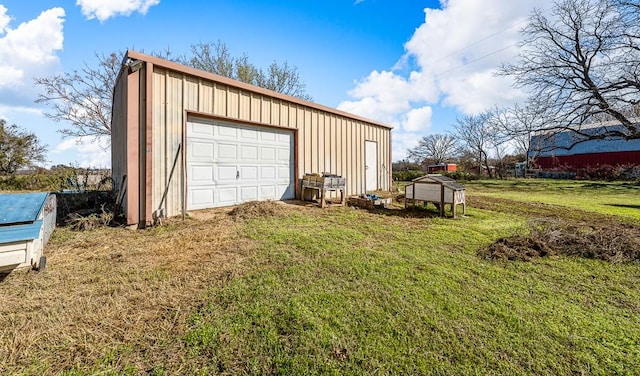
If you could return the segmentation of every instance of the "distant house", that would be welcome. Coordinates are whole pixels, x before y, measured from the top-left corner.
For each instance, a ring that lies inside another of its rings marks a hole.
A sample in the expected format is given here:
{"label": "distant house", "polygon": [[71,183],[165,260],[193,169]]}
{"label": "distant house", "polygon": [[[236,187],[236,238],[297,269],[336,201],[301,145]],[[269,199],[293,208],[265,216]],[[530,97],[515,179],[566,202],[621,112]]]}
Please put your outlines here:
{"label": "distant house", "polygon": [[[564,131],[553,135],[541,134],[532,136],[531,143],[531,151],[529,157],[537,168],[546,169],[560,168],[564,167],[574,170],[601,165],[640,165],[640,139],[632,140],[611,139],[599,140],[592,140],[580,142],[576,133],[571,131]],[[604,122],[581,127],[583,131],[596,130],[602,127],[616,128],[621,126],[614,122]]]}
{"label": "distant house", "polygon": [[428,165],[427,168],[427,173],[430,174],[441,172],[453,172],[457,171],[457,166],[456,164],[444,163],[440,163],[438,164]]}

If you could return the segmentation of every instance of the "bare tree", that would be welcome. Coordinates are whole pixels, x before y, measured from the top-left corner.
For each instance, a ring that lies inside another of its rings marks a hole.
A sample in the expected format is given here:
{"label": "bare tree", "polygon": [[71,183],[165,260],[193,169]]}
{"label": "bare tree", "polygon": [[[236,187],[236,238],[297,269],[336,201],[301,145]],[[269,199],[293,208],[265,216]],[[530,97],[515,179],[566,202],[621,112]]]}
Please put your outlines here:
{"label": "bare tree", "polygon": [[273,61],[266,70],[258,68],[249,62],[248,56],[244,54],[239,57],[233,57],[225,43],[219,40],[219,41],[195,44],[191,46],[191,56],[187,58],[180,58],[179,62],[190,66],[261,87],[281,93],[307,100],[312,100],[306,92],[306,86],[299,75],[297,67],[289,65],[287,61],[280,63]]}
{"label": "bare tree", "polygon": [[[37,98],[36,103],[44,103],[50,106],[50,111],[44,115],[58,122],[67,122],[70,126],[59,130],[64,136],[75,137],[91,137],[110,136],[111,130],[112,98],[116,80],[121,68],[124,52],[112,52],[108,55],[96,54],[97,64],[93,65],[85,62],[83,68],[74,71],[35,79],[35,84],[42,87],[43,92]],[[296,68],[285,63],[272,63],[266,73],[249,63],[247,55],[244,54],[238,58],[233,57],[224,42],[218,41],[191,45],[191,56],[173,57],[170,50],[151,53],[156,56],[181,63],[202,70],[228,77],[307,100],[312,99],[306,93],[306,88]]]}
{"label": "bare tree", "polygon": [[408,155],[408,159],[417,163],[422,163],[426,160],[435,164],[442,163],[452,158],[457,150],[457,140],[453,135],[445,134],[432,134],[421,138],[417,146],[407,150]]}
{"label": "bare tree", "polygon": [[[496,109],[492,111],[490,119],[497,134],[498,143],[503,143],[513,147],[516,153],[525,155],[526,159],[526,168],[530,168],[530,161],[535,158],[536,154],[546,150],[540,149],[541,143],[532,144],[532,138],[534,134],[540,137],[547,135],[552,139],[553,133],[541,133],[540,130],[548,128],[549,117],[546,112],[547,107],[539,104],[534,101],[530,101],[526,105],[522,106],[517,104],[510,108]],[[553,145],[553,142],[547,142],[544,144]]]}
{"label": "bare tree", "polygon": [[7,126],[5,119],[0,119],[0,174],[13,174],[20,168],[33,166],[38,162],[45,162],[46,147],[41,145],[39,140],[35,134],[21,129],[15,124]]}
{"label": "bare tree", "polygon": [[306,93],[306,85],[301,79],[295,66],[290,66],[286,60],[280,64],[274,61],[269,66],[266,73],[260,72],[259,78],[257,85],[274,91],[307,100],[312,100],[311,96]]}
{"label": "bare tree", "polygon": [[[614,138],[627,140],[640,138],[640,127],[633,117],[640,100],[640,27],[638,23],[640,8],[638,0],[561,0],[553,6],[548,17],[540,10],[534,11],[524,32],[525,37],[519,59],[515,64],[503,66],[502,73],[514,77],[517,86],[531,90],[530,95],[545,106],[548,114],[553,114],[547,126],[540,129],[549,133],[569,131],[575,133],[576,143],[592,139]],[[582,127],[587,124],[603,120],[616,120],[617,125],[600,127]]]}
{"label": "bare tree", "polygon": [[230,53],[226,44],[219,40],[215,42],[200,43],[191,45],[191,56],[179,58],[178,62],[192,67],[201,70],[213,73],[230,78],[236,78],[235,64],[236,60]]}
{"label": "bare tree", "polygon": [[499,144],[496,139],[496,132],[490,120],[492,115],[488,112],[477,115],[469,115],[457,120],[453,126],[455,135],[460,141],[464,143],[464,148],[468,150],[476,158],[478,165],[478,172],[481,176],[483,165],[486,166],[490,177],[492,177],[492,172],[489,166],[489,150]]}
{"label": "bare tree", "polygon": [[81,137],[85,136],[96,137],[111,134],[111,112],[113,89],[121,67],[122,53],[114,52],[107,55],[101,54],[94,55],[98,61],[97,67],[84,62],[82,69],[67,73],[57,74],[52,76],[35,79],[35,84],[41,86],[43,91],[37,98],[36,103],[45,103],[51,106],[51,112],[44,112],[47,117],[57,122],[63,121],[67,122],[72,126],[59,130],[63,135],[73,137]]}

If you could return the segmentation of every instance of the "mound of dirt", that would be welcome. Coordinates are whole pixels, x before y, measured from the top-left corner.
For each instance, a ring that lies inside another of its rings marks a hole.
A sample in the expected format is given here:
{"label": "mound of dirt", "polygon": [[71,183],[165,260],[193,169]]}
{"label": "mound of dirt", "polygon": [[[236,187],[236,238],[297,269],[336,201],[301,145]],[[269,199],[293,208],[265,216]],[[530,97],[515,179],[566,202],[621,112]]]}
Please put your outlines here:
{"label": "mound of dirt", "polygon": [[503,238],[499,239],[488,247],[480,251],[479,254],[485,258],[496,259],[501,259],[523,261],[530,261],[534,258],[549,256],[554,254],[554,251],[544,242],[538,239],[533,239],[529,237],[516,236],[511,238]]}
{"label": "mound of dirt", "polygon": [[251,201],[237,206],[227,214],[236,220],[246,220],[263,217],[281,217],[286,216],[289,210],[284,204],[271,201]]}
{"label": "mound of dirt", "polygon": [[530,261],[535,258],[557,254],[569,256],[604,260],[613,263],[620,263],[640,260],[640,227],[622,223],[610,222],[594,224],[581,222],[576,223],[558,219],[537,219],[530,221],[529,226],[531,230],[528,236],[516,236],[500,239],[485,249],[480,250],[478,254],[482,257],[493,259],[501,259],[525,261]]}

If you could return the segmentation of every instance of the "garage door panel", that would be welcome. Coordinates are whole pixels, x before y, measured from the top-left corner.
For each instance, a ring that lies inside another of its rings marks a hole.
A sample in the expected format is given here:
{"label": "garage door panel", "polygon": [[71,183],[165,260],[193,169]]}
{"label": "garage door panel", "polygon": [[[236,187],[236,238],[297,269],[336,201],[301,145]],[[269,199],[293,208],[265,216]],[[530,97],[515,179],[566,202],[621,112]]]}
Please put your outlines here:
{"label": "garage door panel", "polygon": [[220,204],[217,206],[231,205],[235,204],[239,202],[237,192],[237,187],[221,187],[216,189],[218,198],[217,204]]}
{"label": "garage door panel", "polygon": [[256,166],[241,166],[240,169],[240,173],[239,175],[241,180],[257,180],[258,178],[258,167]]}
{"label": "garage door panel", "polygon": [[253,201],[258,200],[258,186],[256,185],[254,186],[242,186],[240,189],[240,202],[242,202]]}
{"label": "garage door panel", "polygon": [[236,161],[238,157],[237,148],[238,148],[236,144],[219,143],[217,150],[218,150],[217,157],[218,161]]}
{"label": "garage door panel", "polygon": [[260,150],[260,159],[265,162],[275,162],[276,160],[276,148],[274,147],[261,147]]}
{"label": "garage door panel", "polygon": [[189,131],[191,136],[195,138],[195,137],[209,139],[213,136],[214,129],[211,125],[207,124],[194,123],[190,123]]}
{"label": "garage door panel", "polygon": [[293,144],[292,141],[292,135],[290,132],[284,133],[285,132],[281,132],[278,134],[277,141],[278,143],[288,145]]}
{"label": "garage door panel", "polygon": [[212,126],[212,128],[217,130],[216,135],[218,138],[223,139],[229,139],[236,140],[238,131],[236,127],[231,125],[216,124],[215,126]]}
{"label": "garage door panel", "polygon": [[191,182],[195,185],[205,185],[205,184],[209,185],[214,183],[214,167],[209,164],[203,165],[200,164],[196,165],[191,165],[189,171],[191,178],[192,176]]}
{"label": "garage door panel", "polygon": [[210,142],[204,141],[193,141],[189,143],[189,149],[190,159],[196,161],[213,161],[214,155],[214,144]]}
{"label": "garage door panel", "polygon": [[260,169],[260,179],[265,180],[271,180],[276,178],[276,167],[274,166],[261,166]]}
{"label": "garage door panel", "polygon": [[295,198],[293,155],[293,132],[249,125],[241,125],[203,120],[201,125],[190,120],[187,125],[187,183],[188,209],[197,209],[232,205],[252,200],[281,199]]}
{"label": "garage door panel", "polygon": [[279,180],[282,179],[290,178],[291,176],[291,170],[285,167],[278,166],[278,173],[277,177]]}
{"label": "garage door panel", "polygon": [[240,138],[239,136],[240,141],[257,141],[258,139],[258,131],[254,129],[241,128],[240,131]]}
{"label": "garage door panel", "polygon": [[216,172],[215,181],[225,183],[223,182],[236,181],[237,179],[237,166],[222,166],[216,166]]}
{"label": "garage door panel", "polygon": [[260,198],[263,199],[276,199],[276,186],[274,185],[266,185],[260,187]]}
{"label": "garage door panel", "polygon": [[267,141],[274,144],[277,139],[277,134],[274,132],[269,130],[267,131],[260,132],[260,137],[262,141]]}
{"label": "garage door panel", "polygon": [[214,189],[211,187],[206,187],[204,188],[190,189],[189,194],[188,200],[189,208],[193,209],[208,208],[214,206]]}
{"label": "garage door panel", "polygon": [[278,162],[284,163],[288,163],[292,161],[291,154],[292,154],[291,150],[290,150],[286,148],[278,148],[278,159],[277,157]]}
{"label": "garage door panel", "polygon": [[252,146],[242,145],[241,148],[241,162],[251,161],[255,161],[258,160],[258,146]]}

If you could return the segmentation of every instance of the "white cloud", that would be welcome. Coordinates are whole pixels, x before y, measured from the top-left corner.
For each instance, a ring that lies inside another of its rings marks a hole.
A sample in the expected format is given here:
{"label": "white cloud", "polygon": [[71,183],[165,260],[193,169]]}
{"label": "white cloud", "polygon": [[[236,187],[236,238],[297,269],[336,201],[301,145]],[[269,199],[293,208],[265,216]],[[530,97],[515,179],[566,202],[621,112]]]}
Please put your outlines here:
{"label": "white cloud", "polygon": [[510,104],[524,98],[524,93],[518,89],[513,88],[511,79],[506,77],[496,77],[492,71],[470,73],[464,80],[449,80],[441,82],[443,89],[447,94],[443,99],[443,103],[454,106],[462,112],[466,114],[477,114],[482,112],[487,109],[499,104],[504,105]]}
{"label": "white cloud", "polygon": [[406,115],[405,121],[402,126],[402,129],[409,132],[414,132],[430,130],[431,126],[432,108],[429,106],[424,106],[424,107],[412,109]]}
{"label": "white cloud", "polygon": [[411,133],[403,132],[397,128],[392,131],[392,141],[393,139],[392,151],[393,161],[400,160],[406,157],[407,153],[407,150],[413,148],[418,145],[419,140],[421,136],[415,133]]}
{"label": "white cloud", "polygon": [[55,146],[51,152],[52,155],[67,153],[72,152],[76,155],[81,155],[83,159],[75,162],[80,166],[78,167],[109,168],[111,164],[110,143],[110,138],[106,136],[96,138],[90,137],[79,137],[66,139],[59,144]]}
{"label": "white cloud", "polygon": [[516,2],[508,0],[449,0],[440,2],[442,8],[436,9],[425,8],[425,20],[405,44],[405,53],[389,71],[376,70],[357,83],[349,93],[352,99],[341,103],[338,108],[401,127],[394,129],[393,159],[403,158],[411,142],[431,131],[431,120],[433,113],[446,107],[452,108],[462,114],[474,114],[497,105],[510,105],[523,97],[522,93],[511,86],[512,79],[495,75],[501,65],[517,56],[521,30],[525,25],[534,6],[544,9],[551,4],[553,0],[525,0]]}
{"label": "white cloud", "polygon": [[58,58],[56,52],[62,50],[63,44],[63,26],[65,11],[61,8],[54,8],[44,11],[35,19],[21,23],[15,30],[10,27],[11,18],[7,14],[8,9],[0,4],[0,89],[5,95],[0,96],[0,102],[14,95],[8,91],[18,91],[22,86],[31,87],[31,79],[39,74],[49,71],[58,64]]}
{"label": "white cloud", "polygon": [[92,19],[97,18],[101,23],[108,19],[119,15],[128,16],[135,12],[146,14],[150,7],[154,6],[159,4],[160,0],[77,0],[76,5],[80,6],[83,14],[87,19]]}

